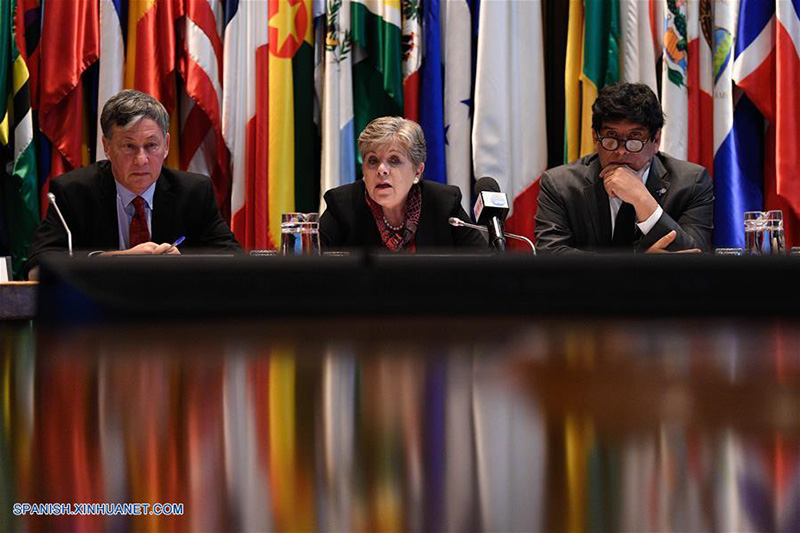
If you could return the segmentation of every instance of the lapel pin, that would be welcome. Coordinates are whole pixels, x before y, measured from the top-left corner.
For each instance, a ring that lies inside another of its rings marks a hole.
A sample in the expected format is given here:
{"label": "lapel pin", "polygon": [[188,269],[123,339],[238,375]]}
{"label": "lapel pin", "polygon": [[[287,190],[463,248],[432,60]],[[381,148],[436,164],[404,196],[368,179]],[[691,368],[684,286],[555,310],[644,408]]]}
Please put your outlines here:
{"label": "lapel pin", "polygon": [[666,192],[666,188],[662,188],[656,191],[656,192],[658,196],[663,196]]}

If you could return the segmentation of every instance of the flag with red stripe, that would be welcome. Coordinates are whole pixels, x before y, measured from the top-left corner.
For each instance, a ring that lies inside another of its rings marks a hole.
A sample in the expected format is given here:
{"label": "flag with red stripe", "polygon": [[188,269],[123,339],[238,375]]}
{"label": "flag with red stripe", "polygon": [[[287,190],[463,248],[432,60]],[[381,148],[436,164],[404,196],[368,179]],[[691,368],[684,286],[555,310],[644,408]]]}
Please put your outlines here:
{"label": "flag with red stripe", "polygon": [[217,202],[225,219],[230,221],[230,183],[228,151],[222,135],[222,118],[223,44],[220,32],[223,20],[223,0],[191,1],[186,3],[185,30],[179,68],[185,84],[186,100],[182,106],[181,149],[181,168],[212,177],[217,197]]}
{"label": "flag with red stripe", "polygon": [[231,228],[239,242],[247,249],[262,248],[275,248],[269,234],[268,209],[267,149],[269,137],[268,110],[268,67],[269,61],[268,38],[268,24],[269,18],[267,2],[228,0],[225,16],[223,78],[222,133],[231,155]]}
{"label": "flag with red stripe", "polygon": [[546,168],[547,157],[542,20],[541,1],[524,2],[486,2],[480,6],[477,67],[475,94],[475,115],[472,133],[475,177],[490,176],[497,180],[501,188],[513,201],[513,208],[506,224],[507,230],[533,238],[534,218],[537,207],[540,174]]}

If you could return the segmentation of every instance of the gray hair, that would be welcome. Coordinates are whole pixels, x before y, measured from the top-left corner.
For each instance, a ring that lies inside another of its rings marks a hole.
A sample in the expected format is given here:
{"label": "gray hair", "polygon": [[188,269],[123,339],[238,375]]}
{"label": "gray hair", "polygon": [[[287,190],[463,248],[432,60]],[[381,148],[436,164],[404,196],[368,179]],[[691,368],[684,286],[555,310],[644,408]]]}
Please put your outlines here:
{"label": "gray hair", "polygon": [[151,95],[131,89],[127,89],[120,92],[109,99],[104,106],[101,115],[100,121],[103,134],[107,139],[111,138],[113,125],[124,128],[137,122],[142,118],[150,118],[159,126],[165,137],[168,131],[169,123],[169,116],[163,105]]}
{"label": "gray hair", "polygon": [[396,116],[394,117],[380,117],[373,120],[368,124],[358,137],[358,147],[362,158],[368,153],[386,145],[397,142],[403,146],[413,164],[417,167],[426,161],[426,144],[423,131],[419,124],[411,120]]}

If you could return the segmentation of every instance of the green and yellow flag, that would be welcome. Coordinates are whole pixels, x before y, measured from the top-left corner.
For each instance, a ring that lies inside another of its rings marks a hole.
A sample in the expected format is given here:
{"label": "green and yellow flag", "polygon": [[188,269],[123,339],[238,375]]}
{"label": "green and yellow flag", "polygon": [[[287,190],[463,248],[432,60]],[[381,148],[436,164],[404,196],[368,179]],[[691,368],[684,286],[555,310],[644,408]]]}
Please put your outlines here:
{"label": "green and yellow flag", "polygon": [[567,52],[565,75],[566,118],[565,131],[565,163],[594,152],[591,124],[591,108],[600,89],[619,80],[619,8],[617,0],[570,0]]}
{"label": "green and yellow flag", "polygon": [[30,99],[29,72],[25,61],[18,48],[16,39],[15,14],[17,10],[17,0],[0,2],[0,113],[2,117],[0,124],[0,159],[3,193],[3,203],[1,207],[13,260],[13,270],[15,278],[19,278],[23,266],[27,259],[33,233],[39,222],[39,208],[36,158],[33,140],[33,122]]}

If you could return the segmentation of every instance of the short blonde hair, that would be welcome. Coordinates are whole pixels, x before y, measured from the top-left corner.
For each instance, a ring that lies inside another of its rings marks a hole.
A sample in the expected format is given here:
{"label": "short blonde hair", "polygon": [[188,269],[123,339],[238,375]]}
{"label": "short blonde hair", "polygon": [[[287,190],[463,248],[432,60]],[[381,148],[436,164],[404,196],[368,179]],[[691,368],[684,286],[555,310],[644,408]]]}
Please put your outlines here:
{"label": "short blonde hair", "polygon": [[375,118],[368,124],[358,137],[358,147],[362,158],[368,153],[386,145],[397,142],[403,146],[413,164],[417,167],[426,161],[426,145],[423,130],[417,122],[400,117],[387,117]]}

